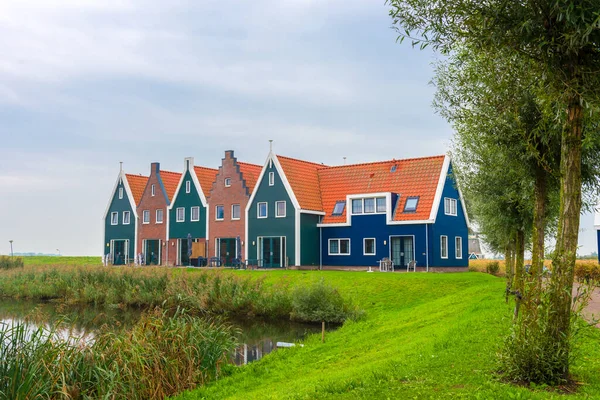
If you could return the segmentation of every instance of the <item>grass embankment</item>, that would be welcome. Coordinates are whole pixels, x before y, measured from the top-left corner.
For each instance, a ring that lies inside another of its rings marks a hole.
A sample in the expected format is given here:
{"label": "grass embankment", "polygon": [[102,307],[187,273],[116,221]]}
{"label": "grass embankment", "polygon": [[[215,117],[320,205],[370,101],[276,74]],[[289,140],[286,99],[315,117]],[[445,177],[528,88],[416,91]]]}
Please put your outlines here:
{"label": "grass embankment", "polygon": [[[503,300],[504,280],[487,274],[468,273],[456,274],[389,274],[373,273],[276,271],[272,272],[253,272],[254,276],[266,275],[267,282],[274,283],[284,279],[293,281],[295,285],[303,285],[321,278],[347,295],[351,295],[366,312],[365,320],[346,322],[343,327],[327,335],[325,344],[320,343],[320,335],[308,338],[303,348],[298,347],[273,353],[259,361],[243,367],[229,367],[231,375],[200,389],[179,395],[176,399],[271,398],[311,399],[336,398],[394,399],[417,398],[536,399],[563,398],[563,395],[540,388],[525,388],[501,382],[497,377],[496,353],[508,331],[512,309]],[[577,351],[581,357],[573,364],[572,373],[582,385],[570,399],[600,398],[600,330],[587,330],[577,343]]]}

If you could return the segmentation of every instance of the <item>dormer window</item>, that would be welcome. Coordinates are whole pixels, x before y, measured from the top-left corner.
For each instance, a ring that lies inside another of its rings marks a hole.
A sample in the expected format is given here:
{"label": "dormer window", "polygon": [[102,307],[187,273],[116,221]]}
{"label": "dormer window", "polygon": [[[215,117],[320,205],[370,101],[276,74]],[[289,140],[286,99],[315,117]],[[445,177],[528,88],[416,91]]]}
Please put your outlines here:
{"label": "dormer window", "polygon": [[335,204],[332,215],[342,215],[344,211],[346,202],[344,201],[339,201]]}
{"label": "dormer window", "polygon": [[352,213],[355,214],[362,214],[363,212],[363,199],[353,199],[352,202]]}
{"label": "dormer window", "polygon": [[155,184],[152,184],[151,187],[151,196],[155,196]]}
{"label": "dormer window", "polygon": [[379,197],[381,198],[376,198],[376,212],[378,213],[382,213],[386,212],[386,198],[384,197]]}
{"label": "dormer window", "polygon": [[409,197],[406,199],[405,206],[403,212],[405,213],[416,212],[417,207],[419,199],[419,197]]}
{"label": "dormer window", "polygon": [[186,193],[190,193],[191,191],[191,183],[188,179],[188,181],[186,181]]}
{"label": "dormer window", "polygon": [[352,214],[355,215],[365,214],[386,213],[386,197],[366,197],[364,198],[352,199]]}
{"label": "dormer window", "polygon": [[230,187],[231,185],[231,178],[225,178],[224,183],[225,187]]}

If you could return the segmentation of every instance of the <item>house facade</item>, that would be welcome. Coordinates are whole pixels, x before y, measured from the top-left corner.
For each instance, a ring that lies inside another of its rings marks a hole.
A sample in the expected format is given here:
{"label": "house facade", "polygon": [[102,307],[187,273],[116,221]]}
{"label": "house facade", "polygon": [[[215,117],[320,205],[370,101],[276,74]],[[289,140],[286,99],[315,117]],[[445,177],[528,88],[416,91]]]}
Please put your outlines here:
{"label": "house facade", "polygon": [[168,208],[169,216],[169,224],[168,247],[170,248],[168,264],[177,265],[190,265],[192,259],[207,256],[206,245],[207,241],[208,225],[207,215],[208,211],[208,202],[206,194],[215,178],[217,170],[204,167],[195,166],[193,157],[184,158],[184,169],[172,200]]}
{"label": "house facade", "polygon": [[319,225],[321,231],[322,267],[378,267],[380,260],[391,260],[396,270],[406,270],[409,265],[417,270],[465,270],[468,266],[468,220],[462,197],[452,176],[452,167],[448,155],[404,160],[392,160],[383,162],[327,168],[319,171],[325,215]]}
{"label": "house facade", "polygon": [[139,217],[138,222],[137,253],[141,253],[144,265],[163,265],[175,259],[176,251],[167,246],[169,218],[168,207],[174,195],[181,177],[180,173],[161,170],[159,162],[153,162],[151,166],[151,171],[139,203],[137,207]]}
{"label": "house facade", "polygon": [[104,216],[104,245],[103,254],[109,257],[109,262],[115,265],[123,265],[133,262],[135,254],[137,254],[137,203],[141,198],[148,177],[137,175],[125,174],[121,168],[106,210]]}
{"label": "house facade", "polygon": [[247,244],[245,250],[245,257],[249,264],[270,268],[305,265],[319,266],[319,230],[317,225],[323,214],[322,210],[318,171],[323,165],[276,155],[271,150],[246,208],[246,232]]}
{"label": "house facade", "polygon": [[246,239],[245,233],[246,215],[245,210],[262,169],[262,166],[237,161],[233,150],[228,150],[225,154],[210,190],[208,201],[210,205],[208,228],[209,233],[208,250],[209,257],[218,257],[226,265],[233,265],[235,259],[241,259],[245,253]]}

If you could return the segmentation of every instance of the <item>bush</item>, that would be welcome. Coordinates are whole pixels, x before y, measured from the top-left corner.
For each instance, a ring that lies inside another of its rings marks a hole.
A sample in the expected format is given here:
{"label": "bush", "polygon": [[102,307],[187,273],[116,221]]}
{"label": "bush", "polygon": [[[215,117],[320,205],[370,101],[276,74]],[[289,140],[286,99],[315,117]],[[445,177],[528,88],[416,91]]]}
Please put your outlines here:
{"label": "bush", "polygon": [[486,272],[493,275],[499,274],[498,273],[500,269],[500,266],[498,261],[491,261],[486,264]]}
{"label": "bush", "polygon": [[323,280],[308,286],[301,286],[296,288],[292,295],[292,306],[291,319],[306,322],[318,322],[323,321],[337,323],[342,323],[349,318],[356,318],[360,315],[355,307],[350,300],[345,300],[335,288],[326,284]]}
{"label": "bush", "polygon": [[579,282],[592,283],[600,283],[600,265],[596,262],[578,262],[575,266],[575,276]]}
{"label": "bush", "polygon": [[7,269],[23,268],[24,266],[23,259],[20,257],[18,257],[0,256],[0,269],[9,270]]}

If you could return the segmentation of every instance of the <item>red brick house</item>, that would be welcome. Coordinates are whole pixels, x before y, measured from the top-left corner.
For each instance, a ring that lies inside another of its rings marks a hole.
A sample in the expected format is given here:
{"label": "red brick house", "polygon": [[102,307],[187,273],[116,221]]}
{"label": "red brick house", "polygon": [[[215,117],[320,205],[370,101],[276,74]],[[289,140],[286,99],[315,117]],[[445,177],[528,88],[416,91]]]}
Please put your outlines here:
{"label": "red brick house", "polygon": [[225,154],[209,194],[208,231],[209,242],[208,251],[209,257],[220,257],[226,265],[230,265],[235,258],[243,258],[246,243],[245,232],[245,210],[247,203],[262,170],[262,166],[237,161],[232,150],[228,150]]}
{"label": "red brick house", "polygon": [[138,219],[138,230],[137,245],[138,253],[141,253],[143,257],[143,263],[147,265],[164,265],[169,260],[175,259],[175,254],[169,255],[169,246],[166,246],[168,222],[168,207],[174,195],[181,177],[181,173],[160,170],[160,164],[156,162],[151,164],[151,171],[139,204],[137,205]]}

